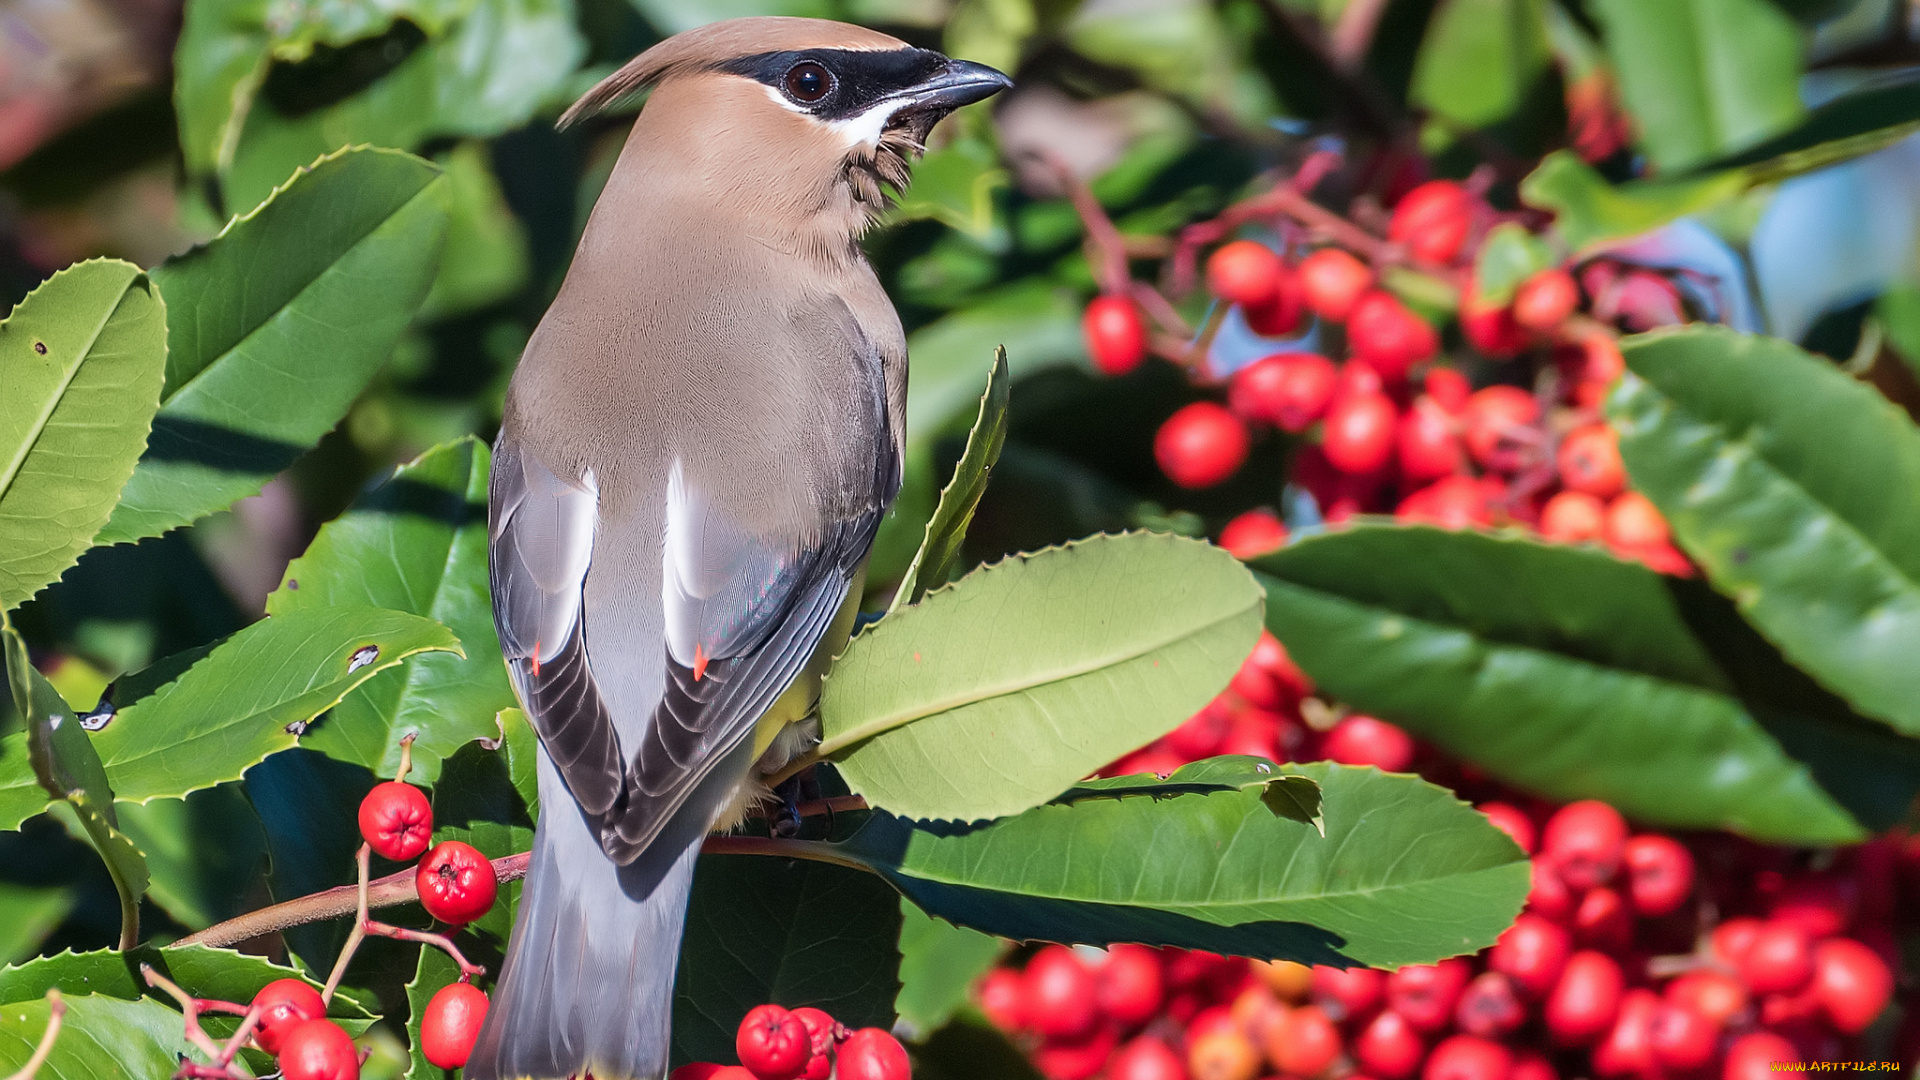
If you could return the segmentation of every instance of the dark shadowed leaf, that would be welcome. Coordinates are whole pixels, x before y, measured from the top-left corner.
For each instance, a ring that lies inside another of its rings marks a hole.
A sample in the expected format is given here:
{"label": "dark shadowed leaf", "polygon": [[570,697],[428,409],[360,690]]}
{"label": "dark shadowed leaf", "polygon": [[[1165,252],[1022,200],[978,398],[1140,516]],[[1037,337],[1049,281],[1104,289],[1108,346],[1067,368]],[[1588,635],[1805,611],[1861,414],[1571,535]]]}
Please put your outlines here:
{"label": "dark shadowed leaf", "polygon": [[980,403],[979,412],[948,486],[943,489],[919,550],[915,554],[889,608],[889,613],[919,602],[929,590],[945,585],[958,567],[960,551],[969,524],[984,492],[1007,436],[1010,386],[1005,348],[998,348]]}

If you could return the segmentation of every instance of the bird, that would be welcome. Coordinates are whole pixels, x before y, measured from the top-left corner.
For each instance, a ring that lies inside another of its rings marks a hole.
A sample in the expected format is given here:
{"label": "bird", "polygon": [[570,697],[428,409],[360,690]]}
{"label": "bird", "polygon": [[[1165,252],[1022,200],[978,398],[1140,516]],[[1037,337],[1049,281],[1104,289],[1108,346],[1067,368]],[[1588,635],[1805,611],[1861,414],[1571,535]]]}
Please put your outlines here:
{"label": "bird", "polygon": [[472,1080],[658,1080],[668,1069],[673,986],[695,860],[707,833],[732,826],[770,794],[764,781],[819,739],[812,710],[824,668],[850,634],[875,533],[901,485],[907,365],[903,326],[860,246],[942,117],[1013,85],[1004,73],[849,24],[803,18],[757,17],[718,22],[664,39],[603,80],[562,115],[563,126],[647,95],[582,235],[560,290],[528,341],[507,392],[489,480],[489,574],[495,625],[512,684],[538,739],[538,817],[528,871],[496,991],[465,1073]]}

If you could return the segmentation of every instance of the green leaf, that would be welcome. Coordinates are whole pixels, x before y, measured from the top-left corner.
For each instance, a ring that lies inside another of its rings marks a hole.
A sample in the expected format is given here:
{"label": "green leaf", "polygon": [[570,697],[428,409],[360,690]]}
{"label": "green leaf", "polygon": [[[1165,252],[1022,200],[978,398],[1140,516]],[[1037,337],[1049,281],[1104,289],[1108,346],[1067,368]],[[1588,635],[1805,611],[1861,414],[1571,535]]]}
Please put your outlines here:
{"label": "green leaf", "polygon": [[[297,731],[372,676],[422,651],[458,651],[458,641],[438,623],[401,612],[341,606],[264,619],[232,636],[177,679],[116,712],[92,716],[106,725],[91,738],[119,798],[131,801],[182,797],[190,792],[235,779],[269,754],[295,745]],[[0,756],[0,792],[4,792],[11,758]],[[0,827],[17,828],[20,822],[7,817]]]}
{"label": "green leaf", "polygon": [[1677,219],[1729,200],[1745,190],[1748,182],[1739,174],[1730,172],[1683,180],[1643,180],[1617,185],[1610,183],[1569,149],[1551,152],[1520,183],[1520,196],[1527,205],[1556,214],[1554,230],[1569,249],[1578,254],[1610,241],[1636,236]]}
{"label": "green leaf", "polygon": [[433,320],[471,312],[506,299],[523,290],[531,272],[525,228],[509,207],[492,169],[486,144],[470,139],[435,159],[448,177],[451,211],[446,245],[434,283],[420,311],[422,319]]}
{"label": "green leaf", "polygon": [[876,876],[840,866],[746,855],[706,855],[698,860],[675,986],[673,1047],[676,1061],[733,1061],[737,1026],[750,1008],[765,1003],[822,1008],[848,1027],[892,1026],[900,916],[896,893]]}
{"label": "green leaf", "polygon": [[965,448],[926,528],[925,539],[911,561],[889,609],[889,614],[921,601],[928,591],[948,583],[956,569],[967,528],[983,495],[1006,438],[1008,428],[1010,389],[1006,353],[1003,347],[996,350],[975,423],[969,433]]}
{"label": "green leaf", "polygon": [[412,759],[417,783],[432,784],[443,759],[471,741],[495,736],[499,711],[516,703],[501,660],[491,613],[487,557],[487,488],[491,457],[485,445],[470,437],[439,446],[398,469],[390,480],[361,496],[345,513],[323,527],[304,555],[288,566],[281,587],[268,598],[266,610],[275,616],[345,605],[374,606],[431,618],[449,628],[465,646],[466,656],[448,652],[422,656],[403,668],[381,674],[347,696],[302,744],[390,778],[399,765],[401,739],[413,733]]}
{"label": "green leaf", "polygon": [[1773,182],[1873,152],[1902,139],[1920,128],[1920,77],[1904,71],[1893,76],[1872,81],[1813,110],[1797,127],[1751,148],[1700,167],[1699,171],[1740,168],[1752,184]]}
{"label": "green leaf", "polygon": [[1519,285],[1535,274],[1554,265],[1553,254],[1546,244],[1516,222],[1502,222],[1489,231],[1477,257],[1474,279],[1479,301],[1503,307],[1509,303]]}
{"label": "green leaf", "polygon": [[[37,1074],[44,1080],[72,1078],[159,1078],[173,1075],[183,1055],[199,1061],[204,1057],[187,1042],[182,1014],[154,1000],[128,1001],[96,995],[66,996],[64,1020],[51,1052]],[[0,1008],[0,1070],[11,1073],[30,1060],[46,1029],[51,1008],[48,1000],[14,1002]]]}
{"label": "green leaf", "polygon": [[1744,150],[1798,122],[1805,112],[1798,93],[1803,47],[1799,29],[1769,0],[1595,0],[1587,8],[1600,24],[1625,105],[1635,122],[1640,145],[1656,168],[1664,172],[1683,170],[1734,151]]}
{"label": "green leaf", "polygon": [[[501,715],[501,738],[491,743],[471,742],[449,757],[432,794],[436,843],[453,838],[468,843],[492,860],[532,850],[534,816],[514,783],[515,772],[531,772],[538,738],[517,709]],[[499,900],[489,912],[469,925],[470,930],[492,936],[495,943],[504,946],[511,931],[523,882],[513,881],[501,885]]]}
{"label": "green leaf", "polygon": [[1007,949],[1006,941],[932,917],[904,898],[899,899],[902,921],[899,940],[901,988],[894,1005],[902,1020],[921,1033],[931,1033],[943,1027],[965,1003],[973,982],[990,969]]}
{"label": "green leaf", "polygon": [[152,278],[169,301],[167,379],[150,443],[98,543],[127,543],[185,525],[252,494],[333,428],[385,359],[423,300],[437,263],[448,217],[446,184],[438,168],[393,151],[362,149],[331,155],[295,176],[250,214],[233,220],[216,239],[154,270]]}
{"label": "green leaf", "polygon": [[184,799],[157,799],[144,804],[123,802],[116,805],[121,830],[145,854],[151,878],[147,896],[180,924],[195,932],[241,914],[250,898],[249,889],[262,880],[267,841],[256,814],[238,784],[225,784],[192,793]]}
{"label": "green leaf", "polygon": [[1863,712],[1911,736],[1920,735],[1920,669],[1911,661],[1920,647],[1920,508],[1903,494],[1920,491],[1920,429],[1876,390],[1784,341],[1703,328],[1633,338],[1625,348],[1630,370],[1607,405],[1635,486],[1654,500],[1672,525],[1676,539],[1749,620],[1794,662]]}
{"label": "green leaf", "polygon": [[1856,796],[1804,746],[1790,754],[1782,735],[1848,757],[1847,772],[1914,793],[1915,757],[1890,734],[1869,747],[1852,743],[1873,726],[1853,719],[1842,733],[1824,723],[1826,710],[1751,687],[1777,684],[1791,674],[1776,656],[1758,655],[1739,664],[1761,674],[1736,673],[1715,651],[1735,644],[1740,619],[1718,620],[1711,635],[1694,629],[1696,619],[1716,618],[1712,593],[1591,549],[1541,544],[1522,538],[1414,527],[1358,525],[1299,541],[1253,564],[1268,588],[1267,624],[1323,690],[1361,710],[1388,718],[1515,786],[1561,801],[1597,797],[1648,823],[1685,828],[1726,828],[1761,839],[1821,844],[1852,841],[1864,836],[1859,817],[1884,817],[1887,805]]}
{"label": "green leaf", "polygon": [[1551,58],[1540,0],[1444,0],[1432,15],[1416,64],[1411,92],[1413,101],[1460,128],[1482,129],[1508,117],[1523,104],[1547,69]]}
{"label": "green leaf", "polygon": [[50,799],[55,816],[70,833],[90,844],[103,859],[120,899],[122,923],[119,948],[126,950],[138,943],[138,905],[149,884],[148,868],[142,852],[120,831],[107,774],[77,715],[28,661],[24,643],[9,627],[0,630],[4,642],[6,667],[16,708],[25,717],[28,754],[32,770]]}
{"label": "green leaf", "polygon": [[[254,955],[196,945],[159,949],[145,945],[128,953],[109,951],[65,952],[0,969],[0,1004],[11,1004],[40,998],[52,987],[71,995],[92,994],[132,1001],[161,994],[147,987],[138,968],[146,963],[196,997],[248,1003],[266,984],[281,978],[301,978],[318,990],[321,985],[301,972]],[[329,1005],[328,1016],[342,1020],[369,1020],[375,1016],[350,992],[337,992]]]}
{"label": "green leaf", "polygon": [[0,326],[0,385],[7,387],[0,416],[0,611],[16,607],[70,568],[104,525],[144,446],[159,397],[167,350],[165,308],[149,279],[135,265],[115,260],[94,260],[60,271],[29,294]]}
{"label": "green leaf", "polygon": [[1258,789],[1263,803],[1271,812],[1311,826],[1324,835],[1323,799],[1317,783],[1307,776],[1277,771],[1275,764],[1267,759],[1243,755],[1221,755],[1187,763],[1165,777],[1142,773],[1082,780],[1054,801],[1067,802],[1096,797],[1121,798],[1138,795],[1165,798],[1181,795]]}
{"label": "green leaf", "polygon": [[409,1012],[407,1031],[410,1064],[405,1075],[410,1080],[444,1080],[450,1073],[427,1061],[421,1044],[421,1025],[425,1009],[437,992],[456,981],[459,975],[459,968],[447,953],[437,948],[421,946],[414,976],[405,986]]}
{"label": "green leaf", "polygon": [[1237,559],[1207,544],[1174,536],[1136,533],[1090,539],[987,566],[860,634],[836,662],[821,695],[822,755],[834,758],[847,784],[874,804],[913,818],[971,820],[1019,812],[1045,802],[1102,765],[1176,727],[1225,687],[1258,638],[1261,591]]}
{"label": "green leaf", "polygon": [[33,954],[42,942],[64,919],[73,906],[75,898],[70,890],[62,888],[31,888],[0,882],[0,964],[11,963]]}
{"label": "green leaf", "polygon": [[1876,302],[1874,313],[1885,330],[1887,341],[1899,357],[1916,376],[1920,378],[1920,281],[1902,280],[1891,284]]}
{"label": "green leaf", "polygon": [[913,1076],[923,1080],[974,1080],[989,1076],[995,1080],[1041,1080],[1041,1076],[1023,1051],[972,1006],[961,1009],[952,1021],[922,1041],[909,1046]]}
{"label": "green leaf", "polygon": [[887,216],[888,223],[927,219],[937,220],[962,233],[982,247],[994,251],[1005,251],[1010,241],[1004,216],[997,212],[996,193],[1009,185],[1010,178],[992,145],[980,138],[961,138],[944,147],[930,151],[914,166],[911,184]]}
{"label": "green leaf", "polygon": [[837,850],[873,866],[920,907],[951,922],[1008,938],[1098,944],[1131,941],[1271,959],[1391,968],[1475,951],[1494,941],[1519,911],[1531,879],[1524,853],[1468,805],[1418,777],[1324,763],[1281,768],[1316,781],[1324,795],[1326,833],[1270,811],[1255,788],[1166,798],[1094,798],[1046,806],[978,826],[919,826],[879,812]]}

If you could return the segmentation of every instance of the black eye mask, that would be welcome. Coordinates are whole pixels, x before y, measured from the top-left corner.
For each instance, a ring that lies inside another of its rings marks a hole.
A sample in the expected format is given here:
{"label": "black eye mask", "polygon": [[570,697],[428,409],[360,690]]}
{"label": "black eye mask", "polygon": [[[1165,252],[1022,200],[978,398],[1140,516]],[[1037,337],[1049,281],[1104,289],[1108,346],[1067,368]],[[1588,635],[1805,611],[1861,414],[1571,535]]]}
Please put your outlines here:
{"label": "black eye mask", "polygon": [[[933,51],[909,48],[883,51],[836,49],[811,49],[764,53],[735,59],[719,65],[719,70],[751,78],[775,89],[792,104],[824,120],[835,121],[856,116],[884,100],[916,88],[939,73],[947,65],[944,57]],[[813,101],[803,98],[815,87],[814,71],[795,71],[805,64],[816,64],[829,75],[826,92]]]}

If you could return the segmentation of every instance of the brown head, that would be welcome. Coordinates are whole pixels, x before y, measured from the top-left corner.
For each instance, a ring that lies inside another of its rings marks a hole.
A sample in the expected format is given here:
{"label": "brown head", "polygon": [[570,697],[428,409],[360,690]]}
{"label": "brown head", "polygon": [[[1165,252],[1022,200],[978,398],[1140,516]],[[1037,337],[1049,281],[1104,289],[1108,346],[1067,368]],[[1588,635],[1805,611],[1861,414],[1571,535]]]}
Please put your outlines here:
{"label": "brown head", "polygon": [[644,52],[586,94],[560,119],[563,127],[653,89],[620,164],[634,182],[626,192],[670,199],[680,191],[714,210],[732,209],[754,219],[787,223],[830,243],[835,233],[855,237],[886,204],[882,181],[901,189],[931,127],[954,109],[984,99],[1012,84],[996,70],[914,47],[887,35],[848,24],[804,18],[760,17],[724,21],[678,34]]}

